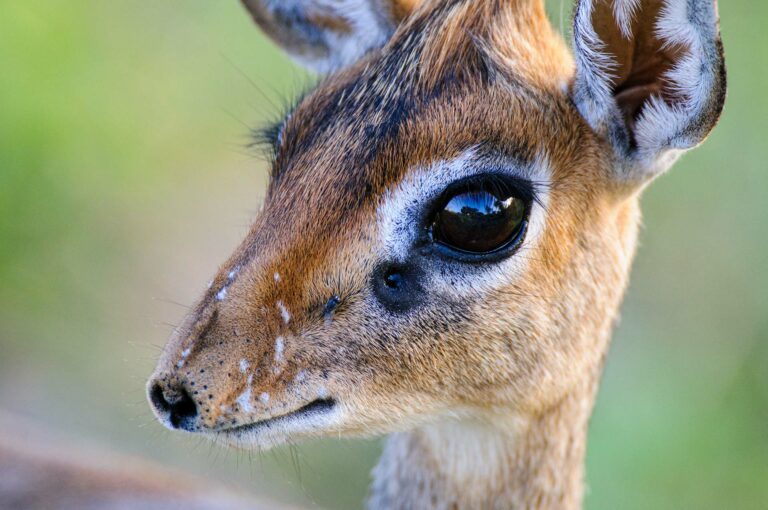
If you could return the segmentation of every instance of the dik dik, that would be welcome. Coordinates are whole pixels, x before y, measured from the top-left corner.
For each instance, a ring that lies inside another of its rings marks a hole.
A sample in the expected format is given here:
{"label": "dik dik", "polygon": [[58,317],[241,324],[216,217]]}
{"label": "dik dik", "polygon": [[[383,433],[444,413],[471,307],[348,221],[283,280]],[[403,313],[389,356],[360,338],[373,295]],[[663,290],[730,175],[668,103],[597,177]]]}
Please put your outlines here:
{"label": "dik dik", "polygon": [[684,152],[701,143],[719,120],[725,97],[725,73],[715,0],[578,0],[575,10],[572,53],[547,21],[542,0],[244,0],[256,23],[292,56],[325,77],[269,134],[274,156],[267,198],[246,239],[219,271],[203,297],[169,341],[147,390],[158,419],[169,428],[206,436],[237,447],[260,449],[305,438],[390,434],[378,465],[368,503],[371,508],[578,508],[581,502],[586,432],[612,328],[626,286],[638,234],[640,193]]}

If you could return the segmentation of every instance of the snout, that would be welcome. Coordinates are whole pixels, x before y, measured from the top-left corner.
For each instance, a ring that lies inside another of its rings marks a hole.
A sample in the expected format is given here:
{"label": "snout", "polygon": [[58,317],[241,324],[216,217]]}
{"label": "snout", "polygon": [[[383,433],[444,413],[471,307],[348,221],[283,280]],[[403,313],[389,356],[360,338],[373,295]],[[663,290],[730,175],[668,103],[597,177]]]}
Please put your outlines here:
{"label": "snout", "polygon": [[[317,341],[317,331],[329,329],[339,299],[334,293],[320,315],[314,306],[308,318],[299,313],[308,306],[301,293],[287,286],[285,273],[266,271],[270,278],[257,278],[254,271],[236,263],[225,269],[217,276],[202,301],[176,330],[166,346],[153,375],[147,383],[147,396],[154,413],[161,423],[170,429],[196,433],[234,444],[248,444],[267,447],[295,438],[320,434],[329,427],[338,427],[345,408],[332,362],[336,354],[331,345]],[[315,335],[303,335],[309,328]]]}
{"label": "snout", "polygon": [[168,375],[152,377],[148,384],[148,399],[155,414],[161,422],[169,428],[193,431],[197,428],[198,407],[185,383]]}
{"label": "snout", "polygon": [[195,384],[170,372],[151,377],[147,387],[148,399],[155,415],[168,429],[205,434],[215,434],[216,440],[235,446],[265,449],[301,437],[316,436],[326,430],[340,430],[342,411],[339,401],[330,395],[320,381],[309,383],[310,377],[303,375],[285,392],[276,392],[273,399],[268,392],[262,392],[255,398],[251,387],[253,381],[251,376],[246,376],[248,385],[233,402],[217,404],[216,390],[207,385]]}

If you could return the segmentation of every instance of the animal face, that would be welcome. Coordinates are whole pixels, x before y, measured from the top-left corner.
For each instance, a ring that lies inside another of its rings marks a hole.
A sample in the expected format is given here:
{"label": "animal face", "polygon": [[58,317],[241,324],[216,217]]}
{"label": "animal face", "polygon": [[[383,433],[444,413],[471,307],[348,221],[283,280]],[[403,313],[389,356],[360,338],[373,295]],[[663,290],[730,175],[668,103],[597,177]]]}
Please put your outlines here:
{"label": "animal face", "polygon": [[264,206],[243,243],[219,271],[207,292],[168,344],[149,385],[149,397],[161,421],[172,428],[214,435],[232,444],[262,448],[309,436],[387,433],[446,419],[480,418],[503,412],[523,416],[538,414],[578,387],[596,384],[611,327],[625,287],[636,239],[639,191],[681,152],[699,143],[713,127],[722,106],[724,78],[714,5],[707,1],[581,1],[576,9],[575,59],[553,31],[539,1],[341,2],[335,7],[314,1],[287,2],[245,1],[257,22],[295,57],[328,74],[273,131],[274,165]]}

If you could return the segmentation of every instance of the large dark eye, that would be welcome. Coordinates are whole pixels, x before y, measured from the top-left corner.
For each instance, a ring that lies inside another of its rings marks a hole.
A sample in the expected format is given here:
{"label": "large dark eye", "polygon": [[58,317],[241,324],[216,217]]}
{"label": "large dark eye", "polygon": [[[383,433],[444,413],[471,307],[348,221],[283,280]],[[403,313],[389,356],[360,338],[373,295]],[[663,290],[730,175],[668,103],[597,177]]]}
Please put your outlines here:
{"label": "large dark eye", "polygon": [[434,241],[459,251],[475,254],[491,253],[506,247],[518,239],[525,225],[527,206],[526,200],[517,196],[513,192],[500,189],[491,191],[468,189],[464,188],[449,196],[435,216],[431,227]]}

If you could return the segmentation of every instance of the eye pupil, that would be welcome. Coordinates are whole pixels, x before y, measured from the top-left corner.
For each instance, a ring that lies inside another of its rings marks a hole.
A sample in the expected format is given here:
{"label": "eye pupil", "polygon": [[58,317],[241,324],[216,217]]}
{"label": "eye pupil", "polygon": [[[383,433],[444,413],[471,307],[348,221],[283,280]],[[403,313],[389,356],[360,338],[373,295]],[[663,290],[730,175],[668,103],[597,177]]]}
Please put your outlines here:
{"label": "eye pupil", "polygon": [[432,226],[432,233],[435,241],[459,251],[480,254],[493,252],[507,246],[517,238],[523,227],[526,213],[526,202],[510,193],[493,193],[481,190],[470,190],[457,193],[450,197],[435,217]]}

